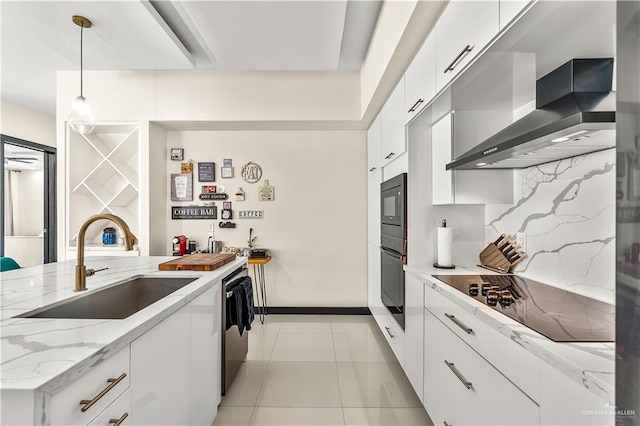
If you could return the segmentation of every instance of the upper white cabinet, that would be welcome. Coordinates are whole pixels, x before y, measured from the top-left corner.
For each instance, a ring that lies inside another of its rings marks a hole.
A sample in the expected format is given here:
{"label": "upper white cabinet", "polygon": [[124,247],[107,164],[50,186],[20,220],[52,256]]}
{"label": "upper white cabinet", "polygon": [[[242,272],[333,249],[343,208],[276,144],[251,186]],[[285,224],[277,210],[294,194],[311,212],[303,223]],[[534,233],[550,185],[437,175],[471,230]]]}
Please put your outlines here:
{"label": "upper white cabinet", "polygon": [[499,7],[499,17],[500,31],[511,22],[532,0],[501,0]]}
{"label": "upper white cabinet", "polygon": [[453,113],[449,113],[432,125],[432,204],[436,205],[445,204],[451,204],[454,202],[453,179],[452,171],[446,169],[446,164],[450,163],[452,158],[453,128]]}
{"label": "upper white cabinet", "polygon": [[402,78],[388,98],[380,113],[381,121],[381,137],[380,144],[381,148],[380,161],[380,165],[384,166],[406,151],[405,132],[404,90],[404,78]]}
{"label": "upper white cabinet", "polygon": [[499,31],[499,0],[477,1],[451,0],[435,26],[436,42],[436,89],[440,90],[452,80],[484,47]]}
{"label": "upper white cabinet", "polygon": [[369,172],[373,172],[381,167],[381,157],[380,153],[381,147],[381,114],[378,115],[372,123],[367,132],[367,169]]}
{"label": "upper white cabinet", "polygon": [[414,58],[411,64],[405,74],[405,121],[407,122],[413,118],[436,94],[436,77],[435,79],[436,67],[435,61],[436,53],[436,46],[435,33],[432,32]]}
{"label": "upper white cabinet", "polygon": [[380,245],[381,221],[380,217],[381,213],[380,188],[380,185],[382,181],[382,169],[376,169],[368,175],[367,200],[367,216],[368,242],[372,244]]}

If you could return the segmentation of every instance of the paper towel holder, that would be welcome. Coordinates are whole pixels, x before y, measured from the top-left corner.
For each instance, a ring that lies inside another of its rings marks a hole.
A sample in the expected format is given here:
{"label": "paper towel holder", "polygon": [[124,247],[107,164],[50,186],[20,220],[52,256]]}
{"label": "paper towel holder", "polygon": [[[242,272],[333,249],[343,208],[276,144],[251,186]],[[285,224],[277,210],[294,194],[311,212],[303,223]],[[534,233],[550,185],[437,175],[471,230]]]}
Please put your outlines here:
{"label": "paper towel holder", "polygon": [[[433,265],[434,267],[442,269],[455,269],[455,265],[454,264],[448,265],[441,265],[437,262],[436,261]],[[443,219],[442,222],[442,227],[446,228],[447,227],[447,223],[446,219]]]}

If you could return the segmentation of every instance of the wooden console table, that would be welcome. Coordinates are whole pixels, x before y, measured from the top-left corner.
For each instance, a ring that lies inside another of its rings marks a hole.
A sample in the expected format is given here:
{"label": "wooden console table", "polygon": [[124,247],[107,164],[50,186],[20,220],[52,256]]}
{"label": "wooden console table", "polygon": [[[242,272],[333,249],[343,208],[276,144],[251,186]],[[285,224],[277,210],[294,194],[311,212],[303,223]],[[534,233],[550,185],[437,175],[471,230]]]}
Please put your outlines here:
{"label": "wooden console table", "polygon": [[264,265],[271,260],[271,256],[265,257],[248,257],[248,264],[253,266],[254,277],[256,281],[257,299],[257,311],[261,323],[264,324],[265,317],[267,313],[267,300],[265,280]]}

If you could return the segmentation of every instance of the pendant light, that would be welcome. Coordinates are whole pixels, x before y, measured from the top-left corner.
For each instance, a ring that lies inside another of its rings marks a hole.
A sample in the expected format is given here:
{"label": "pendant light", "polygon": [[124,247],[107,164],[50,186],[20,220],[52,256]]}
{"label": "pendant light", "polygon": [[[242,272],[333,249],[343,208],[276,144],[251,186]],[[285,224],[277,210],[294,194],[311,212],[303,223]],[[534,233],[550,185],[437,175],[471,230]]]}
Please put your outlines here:
{"label": "pendant light", "polygon": [[84,28],[89,28],[93,25],[90,20],[82,16],[74,15],[71,20],[81,28],[80,43],[80,96],[78,96],[72,105],[71,112],[68,121],[72,129],[76,132],[82,134],[89,134],[95,129],[95,122],[93,114],[89,105],[83,95],[83,32]]}

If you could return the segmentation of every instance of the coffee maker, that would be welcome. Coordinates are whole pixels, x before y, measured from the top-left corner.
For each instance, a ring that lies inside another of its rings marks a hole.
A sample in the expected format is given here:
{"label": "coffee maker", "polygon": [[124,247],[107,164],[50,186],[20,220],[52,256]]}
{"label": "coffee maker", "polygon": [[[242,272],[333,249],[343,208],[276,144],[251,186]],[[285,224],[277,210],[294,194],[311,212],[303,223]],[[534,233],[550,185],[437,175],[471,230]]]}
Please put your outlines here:
{"label": "coffee maker", "polygon": [[182,256],[187,254],[188,245],[188,241],[187,237],[183,235],[179,235],[174,237],[172,241],[172,256]]}

